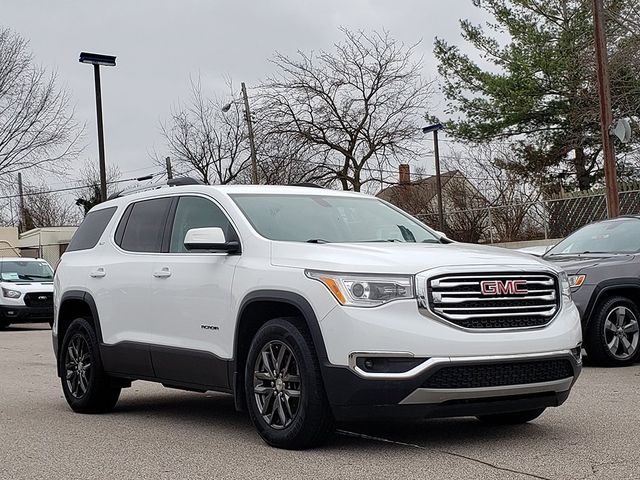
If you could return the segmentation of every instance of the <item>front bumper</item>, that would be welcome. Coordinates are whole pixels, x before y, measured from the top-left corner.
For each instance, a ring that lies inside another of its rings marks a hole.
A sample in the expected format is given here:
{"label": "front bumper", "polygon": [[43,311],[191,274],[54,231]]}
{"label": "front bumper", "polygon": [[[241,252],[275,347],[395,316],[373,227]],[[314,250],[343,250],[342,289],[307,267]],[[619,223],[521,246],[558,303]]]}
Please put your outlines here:
{"label": "front bumper", "polygon": [[53,321],[53,306],[47,307],[11,306],[0,305],[0,319],[12,323],[28,323],[51,322]]}
{"label": "front bumper", "polygon": [[[374,418],[471,416],[513,412],[561,405],[567,398],[571,388],[580,374],[582,364],[578,349],[525,355],[509,355],[474,357],[443,357],[427,359],[407,372],[368,375],[352,363],[351,367],[324,366],[323,375],[327,392],[335,417],[342,421]],[[565,363],[564,371],[546,372],[547,379],[530,374],[542,365],[554,365]],[[458,371],[456,375],[450,375],[451,367]],[[362,356],[378,354],[361,352]],[[519,376],[512,375],[519,370]]]}

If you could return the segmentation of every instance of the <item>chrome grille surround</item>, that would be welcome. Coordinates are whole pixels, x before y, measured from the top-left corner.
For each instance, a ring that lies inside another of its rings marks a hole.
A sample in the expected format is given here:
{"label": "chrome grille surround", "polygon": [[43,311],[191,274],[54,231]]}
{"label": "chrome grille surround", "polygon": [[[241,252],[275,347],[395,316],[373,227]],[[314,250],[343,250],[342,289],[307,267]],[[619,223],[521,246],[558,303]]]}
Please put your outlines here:
{"label": "chrome grille surround", "polygon": [[[450,267],[441,267],[416,274],[416,288],[420,312],[428,316],[434,317],[451,326],[468,331],[481,332],[512,331],[543,328],[552,322],[560,309],[562,296],[557,274],[541,265],[540,269],[533,270],[530,266],[509,266],[488,270],[486,266]],[[526,294],[512,294],[484,295],[481,290],[481,282],[497,280],[504,282],[510,280],[527,280]]]}

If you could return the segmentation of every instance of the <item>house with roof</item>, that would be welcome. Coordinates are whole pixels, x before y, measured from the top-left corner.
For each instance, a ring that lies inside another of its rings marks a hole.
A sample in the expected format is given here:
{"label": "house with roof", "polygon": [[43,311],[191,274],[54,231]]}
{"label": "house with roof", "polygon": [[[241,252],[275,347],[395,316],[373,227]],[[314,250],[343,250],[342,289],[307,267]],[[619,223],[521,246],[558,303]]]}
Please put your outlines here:
{"label": "house with roof", "polygon": [[[489,201],[459,169],[441,173],[442,197],[445,224],[444,231],[449,237],[460,241],[473,242],[479,242],[487,225]],[[435,229],[439,229],[438,212],[437,185],[436,176],[434,175],[415,180],[411,180],[410,166],[402,163],[399,167],[399,182],[383,189],[376,196],[395,205],[420,219]]]}

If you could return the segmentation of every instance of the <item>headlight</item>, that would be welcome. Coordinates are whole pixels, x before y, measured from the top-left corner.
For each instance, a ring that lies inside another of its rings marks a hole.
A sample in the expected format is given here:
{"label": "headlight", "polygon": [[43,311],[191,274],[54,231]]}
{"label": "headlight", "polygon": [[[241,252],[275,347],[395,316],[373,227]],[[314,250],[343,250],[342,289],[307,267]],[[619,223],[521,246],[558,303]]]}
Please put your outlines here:
{"label": "headlight", "polygon": [[562,272],[560,276],[561,282],[561,287],[562,295],[567,296],[565,297],[571,298],[571,286],[569,280],[569,278],[566,272]]}
{"label": "headlight", "polygon": [[15,299],[20,297],[21,296],[21,292],[14,290],[8,289],[3,287],[2,290],[3,296],[9,298],[13,298]]}
{"label": "headlight", "polygon": [[568,281],[571,288],[576,288],[576,289],[582,285],[585,281],[586,279],[586,275],[582,274],[580,275],[568,275]]}
{"label": "headlight", "polygon": [[386,276],[333,273],[312,271],[305,271],[308,277],[319,281],[324,284],[338,301],[342,305],[367,307],[380,305],[393,300],[414,297],[413,280],[411,276],[398,276],[390,275]]}

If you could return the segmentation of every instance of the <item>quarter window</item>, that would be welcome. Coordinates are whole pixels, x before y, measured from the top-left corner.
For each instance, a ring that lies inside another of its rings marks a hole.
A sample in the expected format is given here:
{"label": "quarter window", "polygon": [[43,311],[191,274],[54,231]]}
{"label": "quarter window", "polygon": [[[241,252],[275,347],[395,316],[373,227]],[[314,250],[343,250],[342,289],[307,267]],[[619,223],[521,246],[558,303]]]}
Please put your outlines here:
{"label": "quarter window", "polygon": [[84,220],[74,235],[66,251],[70,252],[73,251],[91,249],[96,245],[117,208],[111,207],[92,211],[87,214]]}
{"label": "quarter window", "polygon": [[171,236],[170,247],[170,253],[183,253],[188,252],[184,246],[184,239],[188,230],[194,228],[217,227],[222,229],[228,241],[238,239],[233,227],[228,219],[221,209],[212,202],[202,197],[190,196],[180,197],[176,210]]}
{"label": "quarter window", "polygon": [[[134,203],[131,207],[130,214],[122,216],[121,223],[126,222],[123,231],[120,224],[118,228],[116,237],[120,236],[118,231],[122,231],[122,240],[118,243],[124,250],[136,252],[161,252],[162,246],[163,234],[168,212],[171,202],[171,198],[162,198],[158,199],[147,200]],[[116,241],[121,239],[117,238]]]}

